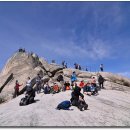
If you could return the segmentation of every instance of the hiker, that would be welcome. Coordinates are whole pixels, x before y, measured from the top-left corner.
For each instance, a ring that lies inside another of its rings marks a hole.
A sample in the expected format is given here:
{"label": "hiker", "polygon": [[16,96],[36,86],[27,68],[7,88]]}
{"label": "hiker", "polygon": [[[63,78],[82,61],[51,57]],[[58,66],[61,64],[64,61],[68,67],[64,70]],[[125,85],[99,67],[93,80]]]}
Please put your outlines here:
{"label": "hiker", "polygon": [[102,89],[100,88],[104,89],[103,82],[104,84],[104,78],[100,75],[99,74],[98,81],[100,89]]}
{"label": "hiker", "polygon": [[19,94],[19,87],[23,85],[23,84],[20,85],[18,81],[19,80],[16,80],[15,87],[14,86],[15,91],[14,94],[14,98],[18,96]]}
{"label": "hiker", "polygon": [[92,95],[91,89],[91,85],[90,82],[86,82],[88,83],[84,85],[83,89],[83,93],[90,96]]}
{"label": "hiker", "polygon": [[78,107],[78,110],[79,108],[81,112],[82,111],[84,107],[84,110],[87,110],[88,106],[85,101],[84,99],[84,95],[80,92],[81,90],[81,88],[76,86],[74,89],[74,90],[71,94],[71,99],[70,100],[72,105]]}
{"label": "hiker", "polygon": [[88,71],[88,68],[86,66],[86,71]]}
{"label": "hiker", "polygon": [[51,90],[51,88],[48,83],[47,81],[44,86],[44,94],[50,94]]}
{"label": "hiker", "polygon": [[36,88],[37,94],[40,93],[41,89],[41,79],[40,74],[37,74],[36,81]]}
{"label": "hiker", "polygon": [[57,81],[59,81],[57,82],[64,81],[63,76],[61,74],[57,77]]}
{"label": "hiker", "polygon": [[53,89],[53,94],[61,92],[60,91],[60,90],[59,86],[55,83],[54,82]]}
{"label": "hiker", "polygon": [[75,87],[79,87],[78,86],[76,82],[73,82],[71,85],[72,88],[70,89],[74,90]]}
{"label": "hiker", "polygon": [[104,68],[102,63],[100,66],[100,69],[103,73]]}
{"label": "hiker", "polygon": [[65,64],[65,68],[68,68],[67,63]]}
{"label": "hiker", "polygon": [[35,90],[33,88],[29,86],[28,88],[27,86],[25,97],[22,98],[19,104],[21,106],[30,104],[34,102],[35,92]]}
{"label": "hiker", "polygon": [[27,80],[26,85],[27,87],[31,87],[31,80],[29,76],[28,78],[28,82]]}
{"label": "hiker", "polygon": [[96,81],[95,77],[92,77],[91,81],[91,85],[92,83],[95,88],[96,86]]}
{"label": "hiker", "polygon": [[91,91],[93,91],[94,95],[98,95],[98,91],[96,83],[96,81],[95,77],[92,77],[91,84]]}
{"label": "hiker", "polygon": [[74,65],[76,70],[77,68],[78,70],[78,64],[76,62]]}
{"label": "hiker", "polygon": [[78,79],[77,78],[75,71],[74,71],[71,76],[71,84]]}
{"label": "hiker", "polygon": [[83,80],[82,80],[79,85],[80,88],[82,89],[84,86],[85,85]]}
{"label": "hiker", "polygon": [[70,85],[69,81],[66,81],[64,84],[64,92],[66,90],[70,90]]}
{"label": "hiker", "polygon": [[83,93],[90,96],[92,95],[97,96],[98,95],[98,91],[96,87],[95,86],[94,87],[92,83],[88,82],[84,87],[83,89]]}
{"label": "hiker", "polygon": [[55,64],[56,63],[55,60],[52,60],[52,64]]}
{"label": "hiker", "polygon": [[78,65],[78,69],[81,70],[81,65]]}
{"label": "hiker", "polygon": [[62,61],[62,66],[64,69],[65,65],[65,61]]}
{"label": "hiker", "polygon": [[64,91],[64,79],[62,74],[61,74],[57,77],[57,81],[61,83],[62,87],[62,91]]}

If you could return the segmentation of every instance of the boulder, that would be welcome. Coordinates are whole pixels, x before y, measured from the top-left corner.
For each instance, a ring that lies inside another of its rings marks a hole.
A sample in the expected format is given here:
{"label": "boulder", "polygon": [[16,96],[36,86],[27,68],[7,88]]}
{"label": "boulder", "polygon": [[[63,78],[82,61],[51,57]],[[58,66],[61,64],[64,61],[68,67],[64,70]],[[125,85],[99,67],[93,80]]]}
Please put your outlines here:
{"label": "boulder", "polygon": [[49,81],[50,79],[51,78],[47,75],[45,75],[42,79],[42,80],[44,83]]}
{"label": "boulder", "polygon": [[83,72],[77,75],[79,76],[77,77],[82,78],[91,78],[92,76],[93,75],[89,72]]}

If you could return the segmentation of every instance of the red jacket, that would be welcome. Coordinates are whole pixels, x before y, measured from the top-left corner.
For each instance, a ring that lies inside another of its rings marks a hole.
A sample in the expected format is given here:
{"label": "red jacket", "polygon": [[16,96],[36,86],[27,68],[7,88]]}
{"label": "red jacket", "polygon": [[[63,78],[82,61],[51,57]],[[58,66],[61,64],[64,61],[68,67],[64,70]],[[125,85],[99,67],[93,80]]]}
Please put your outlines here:
{"label": "red jacket", "polygon": [[19,83],[16,83],[15,88],[17,90],[19,90],[19,87],[23,85],[19,85]]}
{"label": "red jacket", "polygon": [[85,84],[83,83],[85,82],[80,82],[79,86],[81,87],[79,88],[83,88]]}

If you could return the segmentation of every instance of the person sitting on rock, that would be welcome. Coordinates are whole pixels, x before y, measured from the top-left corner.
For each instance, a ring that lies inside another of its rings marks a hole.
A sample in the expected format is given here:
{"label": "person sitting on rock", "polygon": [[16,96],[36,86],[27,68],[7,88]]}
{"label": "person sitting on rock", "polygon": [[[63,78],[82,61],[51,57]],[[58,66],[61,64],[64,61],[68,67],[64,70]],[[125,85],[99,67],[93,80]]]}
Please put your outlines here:
{"label": "person sitting on rock", "polygon": [[15,91],[14,94],[14,98],[18,96],[19,94],[19,87],[23,85],[23,84],[20,85],[18,81],[19,80],[16,80],[15,87],[14,86]]}
{"label": "person sitting on rock", "polygon": [[33,86],[28,86],[28,88],[26,90],[25,98],[26,96],[28,99],[29,104],[34,102],[35,92],[35,90],[31,87]]}
{"label": "person sitting on rock", "polygon": [[70,89],[74,90],[75,87],[79,87],[78,86],[76,82],[73,82],[71,85],[72,88]]}
{"label": "person sitting on rock", "polygon": [[51,90],[51,88],[48,83],[47,81],[44,86],[44,94],[50,94]]}
{"label": "person sitting on rock", "polygon": [[104,89],[103,82],[104,84],[104,78],[100,75],[99,74],[98,81],[100,89],[102,89],[100,88]]}
{"label": "person sitting on rock", "polygon": [[91,85],[90,82],[86,82],[88,83],[84,85],[83,89],[83,93],[90,96],[92,95],[91,89]]}
{"label": "person sitting on rock", "polygon": [[59,82],[64,81],[64,79],[62,75],[60,74],[57,78],[58,83]]}
{"label": "person sitting on rock", "polygon": [[53,90],[53,94],[61,92],[60,91],[60,90],[59,86],[55,83],[54,82]]}
{"label": "person sitting on rock", "polygon": [[71,76],[71,84],[77,80],[77,77],[75,71],[74,71]]}
{"label": "person sitting on rock", "polygon": [[95,77],[92,77],[91,83],[91,87],[95,94],[96,95],[98,95],[98,89],[96,84],[96,80]]}
{"label": "person sitting on rock", "polygon": [[85,85],[83,80],[82,80],[79,85],[80,88],[83,88],[84,86]]}
{"label": "person sitting on rock", "polygon": [[66,81],[64,84],[64,90],[70,90],[70,85],[69,81]]}
{"label": "person sitting on rock", "polygon": [[85,101],[84,99],[84,95],[80,92],[81,90],[81,88],[76,86],[74,89],[74,90],[71,94],[71,99],[70,100],[72,105],[78,107],[78,110],[79,108],[81,112],[82,111],[84,107],[84,110],[87,110],[88,106]]}

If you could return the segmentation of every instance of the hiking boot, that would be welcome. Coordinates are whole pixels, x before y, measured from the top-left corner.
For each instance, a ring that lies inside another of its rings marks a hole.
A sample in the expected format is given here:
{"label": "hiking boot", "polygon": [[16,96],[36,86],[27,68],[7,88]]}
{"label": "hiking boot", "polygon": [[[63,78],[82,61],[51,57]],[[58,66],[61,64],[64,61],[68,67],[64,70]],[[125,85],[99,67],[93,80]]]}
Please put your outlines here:
{"label": "hiking boot", "polygon": [[81,109],[80,107],[80,111],[83,111],[82,107]]}
{"label": "hiking boot", "polygon": [[84,108],[84,110],[87,110],[88,107],[87,103]]}
{"label": "hiking boot", "polygon": [[81,107],[78,107],[80,111],[83,111],[83,106],[79,106]]}

